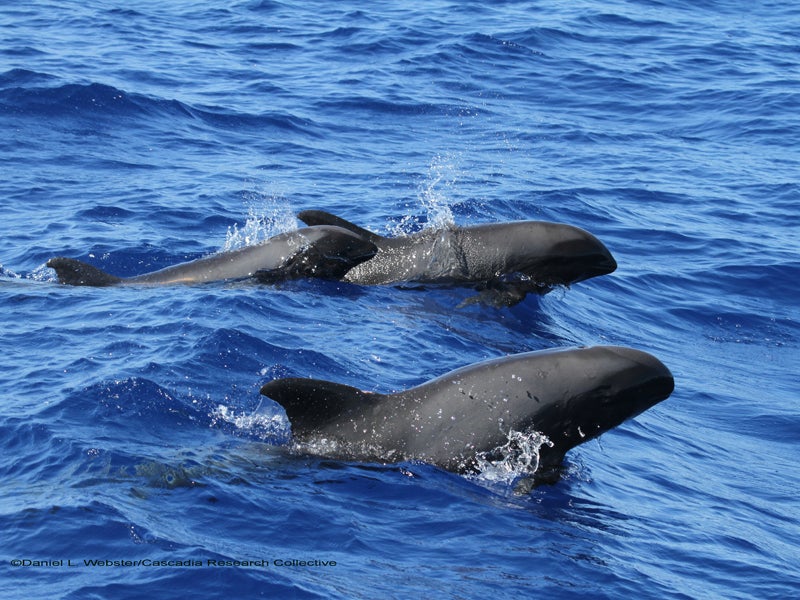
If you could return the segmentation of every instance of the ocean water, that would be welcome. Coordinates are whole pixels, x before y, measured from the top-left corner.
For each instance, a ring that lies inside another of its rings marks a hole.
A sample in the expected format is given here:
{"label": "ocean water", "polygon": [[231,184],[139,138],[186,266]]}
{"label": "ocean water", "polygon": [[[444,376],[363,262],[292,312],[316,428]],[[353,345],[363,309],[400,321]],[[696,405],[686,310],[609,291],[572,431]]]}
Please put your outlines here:
{"label": "ocean water", "polygon": [[[0,3],[0,597],[7,598],[477,598],[789,598],[800,593],[800,308],[800,11],[794,2],[649,0],[356,2],[289,1],[55,2]],[[291,431],[281,410],[257,391],[276,376],[316,377],[383,392],[404,389],[470,363],[532,349],[608,343],[636,347],[657,355],[675,373],[676,389],[669,400],[568,454],[562,481],[519,495],[509,479],[459,476],[422,464],[360,464],[299,456],[287,451]],[[72,256],[124,277],[247,244],[299,226],[293,215],[304,209],[326,209],[383,234],[402,235],[430,226],[534,219],[562,221],[588,229],[606,243],[620,264],[617,272],[502,309],[478,305],[456,308],[474,292],[456,288],[363,287],[329,281],[103,289],[61,287],[44,263],[54,255]]]}

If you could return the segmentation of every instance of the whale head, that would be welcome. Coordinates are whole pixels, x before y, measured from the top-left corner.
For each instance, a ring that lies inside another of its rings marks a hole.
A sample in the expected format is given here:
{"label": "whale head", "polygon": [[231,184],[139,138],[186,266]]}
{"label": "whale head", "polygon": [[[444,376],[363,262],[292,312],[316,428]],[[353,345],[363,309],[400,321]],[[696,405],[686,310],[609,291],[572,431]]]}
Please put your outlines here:
{"label": "whale head", "polygon": [[562,223],[540,222],[533,221],[509,224],[504,232],[508,256],[508,271],[531,277],[541,284],[551,285],[568,285],[613,272],[617,267],[616,261],[606,246],[594,235],[578,227]]}
{"label": "whale head", "polygon": [[559,370],[567,388],[564,393],[530,412],[528,426],[545,435],[551,443],[540,447],[538,478],[544,480],[558,467],[569,450],[606,432],[633,418],[670,396],[674,388],[674,379],[670,371],[660,360],[648,353],[631,348],[615,346],[599,346],[578,350],[574,356],[579,362],[561,365],[555,363],[553,375],[558,376]]}

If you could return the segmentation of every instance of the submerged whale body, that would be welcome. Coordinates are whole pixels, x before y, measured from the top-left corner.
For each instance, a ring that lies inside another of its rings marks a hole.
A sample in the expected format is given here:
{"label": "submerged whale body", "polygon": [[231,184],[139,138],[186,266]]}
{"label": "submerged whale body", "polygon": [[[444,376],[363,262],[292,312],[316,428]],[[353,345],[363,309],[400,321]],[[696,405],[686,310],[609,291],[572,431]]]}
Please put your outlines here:
{"label": "submerged whale body", "polygon": [[463,367],[404,392],[385,394],[363,391],[349,386],[321,380],[292,378],[273,380],[261,388],[261,393],[282,405],[291,424],[293,439],[311,452],[337,459],[389,463],[405,461],[423,461],[453,472],[465,473],[478,471],[481,459],[501,452],[513,432],[543,434],[550,442],[542,445],[534,472],[525,475],[534,483],[557,480],[560,463],[569,450],[617,426],[670,396],[675,383],[669,370],[651,354],[625,347],[600,346],[587,348],[548,350],[512,355]]}
{"label": "submerged whale body", "polygon": [[478,300],[497,305],[513,305],[524,299],[527,293],[546,293],[555,286],[571,284],[615,271],[617,263],[609,251],[594,235],[568,224],[537,221],[527,221],[429,229],[410,235],[391,238],[381,236],[329,213],[317,210],[307,210],[299,213],[298,218],[308,225],[329,225],[345,228],[375,244],[377,252],[374,257],[355,266],[342,277],[344,281],[365,285],[404,283],[470,285],[483,293]]}
{"label": "submerged whale body", "polygon": [[55,270],[60,283],[79,286],[105,286],[123,284],[161,285],[174,284],[191,284],[250,278],[266,283],[287,279],[310,277],[338,279],[354,266],[374,256],[377,250],[375,245],[361,236],[339,227],[323,225],[304,228],[277,235],[259,244],[231,251],[219,253],[196,260],[171,266],[157,271],[128,278],[117,277],[76,259],[60,257],[49,260],[47,266]]}

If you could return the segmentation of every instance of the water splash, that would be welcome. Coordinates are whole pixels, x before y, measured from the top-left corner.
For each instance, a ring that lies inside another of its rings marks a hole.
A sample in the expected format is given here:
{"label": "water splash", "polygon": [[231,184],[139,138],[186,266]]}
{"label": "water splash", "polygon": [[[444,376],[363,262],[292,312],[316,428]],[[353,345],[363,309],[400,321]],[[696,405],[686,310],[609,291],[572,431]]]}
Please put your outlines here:
{"label": "water splash", "polygon": [[210,426],[215,427],[226,425],[231,425],[240,432],[268,443],[281,443],[289,437],[288,425],[285,418],[281,414],[262,409],[260,404],[252,413],[239,412],[225,405],[220,404],[215,407],[210,414],[211,421]]}
{"label": "water splash", "polygon": [[228,251],[257,244],[280,233],[296,229],[297,225],[295,214],[288,202],[284,200],[282,196],[272,195],[257,191],[245,192],[245,204],[247,208],[247,219],[241,228],[236,224],[228,228],[222,251]]}
{"label": "water splash", "polygon": [[[417,191],[417,199],[419,204],[425,210],[426,218],[425,228],[440,229],[453,226],[455,221],[451,206],[455,203],[453,192],[461,176],[460,164],[461,160],[459,155],[451,153],[435,155],[431,161],[425,179],[420,182]],[[408,235],[414,231],[419,219],[416,215],[406,215],[389,228],[389,234],[393,236]],[[408,207],[410,212],[414,212],[413,207]]]}
{"label": "water splash", "polygon": [[46,264],[42,264],[30,272],[21,274],[4,267],[0,263],[0,283],[7,283],[27,281],[46,282],[57,282],[58,280],[54,270],[46,266]]}
{"label": "water splash", "polygon": [[12,279],[18,279],[21,277],[16,273],[9,269],[5,269],[0,262],[0,277]]}
{"label": "water splash", "polygon": [[544,444],[552,448],[553,444],[545,435],[535,431],[525,433],[511,429],[507,435],[507,441],[502,445],[490,451],[479,453],[476,457],[478,474],[474,478],[479,482],[493,484],[501,483],[511,485],[519,479],[532,476],[539,467],[540,449]]}
{"label": "water splash", "polygon": [[[45,282],[49,283],[58,282],[57,276],[55,272],[52,268],[46,266],[46,264],[42,264],[36,268],[27,275],[28,279],[39,282]],[[13,276],[19,278],[20,276],[13,272]]]}
{"label": "water splash", "polygon": [[427,177],[418,190],[418,197],[422,206],[427,210],[428,227],[442,228],[454,225],[455,223],[451,207],[455,202],[453,198],[453,192],[461,176],[460,157],[455,153],[437,154],[431,161]]}

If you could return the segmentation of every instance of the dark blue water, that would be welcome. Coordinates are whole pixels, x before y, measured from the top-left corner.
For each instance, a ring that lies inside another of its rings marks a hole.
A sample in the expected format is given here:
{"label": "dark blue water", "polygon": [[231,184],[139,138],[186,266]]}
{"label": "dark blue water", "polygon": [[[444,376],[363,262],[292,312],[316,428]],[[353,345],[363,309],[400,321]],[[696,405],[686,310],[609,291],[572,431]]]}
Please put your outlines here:
{"label": "dark blue water", "polygon": [[[788,598],[800,590],[800,382],[800,243],[800,11],[793,2],[580,1],[576,2],[163,2],[5,2],[0,9],[0,370],[0,596],[8,598],[451,598]],[[464,477],[419,464],[367,465],[299,457],[285,451],[290,431],[280,409],[257,393],[263,383],[280,376],[317,377],[384,392],[409,387],[466,364],[525,350],[596,343],[623,344],[654,353],[674,371],[677,389],[669,400],[601,438],[569,453],[563,481],[517,496],[509,482]],[[266,288],[252,285],[96,289],[59,287],[45,262],[58,254],[83,259],[117,275],[133,275],[296,228],[295,211],[326,209],[382,233],[400,234],[450,220],[460,224],[530,219],[568,222],[590,230],[606,243],[620,263],[617,272],[504,309],[459,304],[473,293],[462,289],[411,290],[303,280]],[[261,561],[270,566],[212,566],[209,561]]]}

